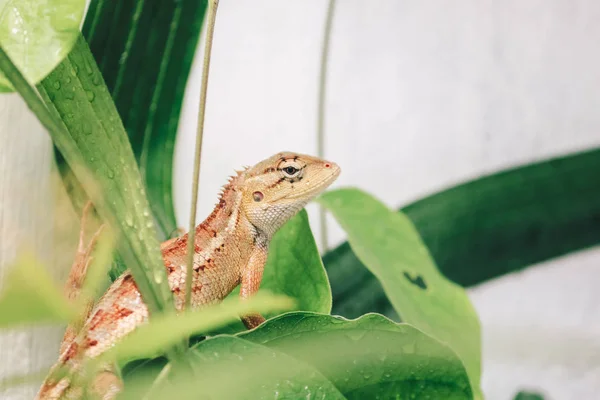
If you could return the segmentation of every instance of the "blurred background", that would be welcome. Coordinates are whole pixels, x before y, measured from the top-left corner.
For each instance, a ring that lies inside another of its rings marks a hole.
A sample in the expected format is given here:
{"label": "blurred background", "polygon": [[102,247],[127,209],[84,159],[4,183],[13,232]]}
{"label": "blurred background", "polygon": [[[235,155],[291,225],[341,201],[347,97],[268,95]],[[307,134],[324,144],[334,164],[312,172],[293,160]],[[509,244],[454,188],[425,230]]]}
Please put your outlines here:
{"label": "blurred background", "polygon": [[[325,102],[325,157],[341,165],[343,172],[334,187],[357,186],[371,193],[395,209],[440,190],[500,170],[600,146],[600,60],[597,49],[600,42],[600,3],[590,0],[420,1],[412,0],[336,1],[332,28]],[[221,0],[217,17],[208,98],[198,216],[202,220],[214,206],[219,189],[233,169],[252,164],[282,149],[312,154],[317,152],[317,103],[320,61],[327,1]],[[488,400],[510,399],[518,390],[535,390],[550,399],[594,399],[600,391],[600,294],[596,289],[600,278],[598,249],[592,247],[468,289],[483,326],[483,389]],[[0,259],[9,260],[25,241],[52,261],[53,255],[46,239],[52,234],[47,212],[53,212],[49,201],[45,212],[27,213],[33,199],[50,198],[51,142],[17,95],[0,96],[0,134],[6,146],[0,153],[0,191],[12,196],[0,196]],[[181,226],[187,226],[202,52],[199,48],[190,75],[177,139],[174,178],[177,220]],[[54,360],[60,330],[38,329],[1,336],[0,357],[14,360],[11,369],[36,370]],[[328,217],[328,250],[346,240],[342,230]],[[317,209],[314,204],[308,207],[317,243],[322,243]],[[37,182],[23,191],[23,181]],[[5,174],[17,166],[18,174]]]}

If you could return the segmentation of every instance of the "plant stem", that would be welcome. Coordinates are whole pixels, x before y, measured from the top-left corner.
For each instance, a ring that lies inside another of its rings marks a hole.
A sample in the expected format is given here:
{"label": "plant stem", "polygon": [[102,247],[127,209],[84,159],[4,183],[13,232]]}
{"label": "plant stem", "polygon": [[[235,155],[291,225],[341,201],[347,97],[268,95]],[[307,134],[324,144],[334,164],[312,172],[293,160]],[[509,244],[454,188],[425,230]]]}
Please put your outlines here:
{"label": "plant stem", "polygon": [[[333,18],[335,6],[335,0],[329,0],[326,17],[322,47],[319,84],[318,101],[317,138],[317,155],[322,158],[324,157],[324,135],[325,113],[326,89],[326,82],[328,61],[329,49]],[[324,207],[319,204],[320,233],[321,237],[321,252],[326,252],[328,249],[328,234],[326,220],[326,215]]]}
{"label": "plant stem", "polygon": [[193,269],[193,264],[196,218],[198,195],[200,168],[200,163],[202,144],[204,125],[209,71],[212,46],[216,16],[219,0],[209,0],[207,28],[205,42],[205,51],[204,55],[199,107],[194,166],[192,186],[192,195],[187,248],[187,267],[185,285],[185,300],[184,309],[188,311],[191,301],[191,296]]}
{"label": "plant stem", "polygon": [[141,400],[146,400],[150,399],[155,390],[165,381],[171,371],[172,365],[171,363],[167,363],[161,370],[157,377],[154,380],[147,391],[145,396]]}

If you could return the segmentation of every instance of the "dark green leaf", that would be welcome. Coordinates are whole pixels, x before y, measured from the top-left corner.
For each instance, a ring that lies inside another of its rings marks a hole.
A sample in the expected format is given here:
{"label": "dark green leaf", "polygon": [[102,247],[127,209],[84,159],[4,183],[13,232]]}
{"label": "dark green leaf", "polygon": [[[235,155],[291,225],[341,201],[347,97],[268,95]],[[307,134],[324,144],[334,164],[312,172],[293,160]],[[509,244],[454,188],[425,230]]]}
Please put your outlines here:
{"label": "dark green leaf", "polygon": [[456,352],[465,365],[474,391],[479,392],[481,339],[478,318],[463,288],[448,280],[439,273],[434,262],[414,226],[404,214],[394,212],[368,194],[356,189],[343,189],[325,193],[318,201],[329,210],[347,233],[353,250],[369,269],[379,280],[392,304],[403,320],[446,344]]}
{"label": "dark green leaf", "polygon": [[174,144],[187,80],[193,59],[207,6],[207,0],[156,1],[139,1],[127,0],[116,3],[102,0],[92,0],[83,31],[107,84],[129,136],[147,188],[151,207],[161,231],[161,238],[166,238],[176,227],[172,196],[172,183]]}
{"label": "dark green leaf", "polygon": [[[402,208],[415,225],[442,273],[452,280],[464,286],[470,286],[534,264],[600,243],[600,180],[596,179],[596,171],[600,170],[600,150],[593,150],[505,171],[465,183],[432,195]],[[386,312],[390,306],[375,277],[365,269],[352,252],[348,243],[344,243],[323,257],[331,281],[334,300],[333,313],[354,317],[370,311]],[[365,302],[354,294],[369,287]]]}
{"label": "dark green leaf", "polygon": [[275,349],[305,362],[315,367],[337,387],[347,398],[360,399],[372,398],[441,399],[472,399],[468,377],[463,365],[454,352],[434,339],[407,324],[396,324],[380,315],[368,314],[356,320],[351,320],[319,314],[295,312],[286,314],[268,321],[256,329],[239,335],[243,339]]}
{"label": "dark green leaf", "polygon": [[514,400],[544,400],[544,398],[541,394],[533,392],[525,391],[521,391],[515,395]]}

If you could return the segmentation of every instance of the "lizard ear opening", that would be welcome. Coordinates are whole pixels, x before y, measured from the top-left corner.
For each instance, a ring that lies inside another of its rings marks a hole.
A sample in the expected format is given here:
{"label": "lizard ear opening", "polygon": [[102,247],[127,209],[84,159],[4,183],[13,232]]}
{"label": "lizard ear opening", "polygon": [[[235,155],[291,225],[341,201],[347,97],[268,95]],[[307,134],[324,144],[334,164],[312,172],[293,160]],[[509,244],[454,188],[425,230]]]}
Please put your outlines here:
{"label": "lizard ear opening", "polygon": [[264,197],[263,193],[259,191],[255,191],[253,194],[253,199],[255,202],[259,202],[263,200],[264,198]]}

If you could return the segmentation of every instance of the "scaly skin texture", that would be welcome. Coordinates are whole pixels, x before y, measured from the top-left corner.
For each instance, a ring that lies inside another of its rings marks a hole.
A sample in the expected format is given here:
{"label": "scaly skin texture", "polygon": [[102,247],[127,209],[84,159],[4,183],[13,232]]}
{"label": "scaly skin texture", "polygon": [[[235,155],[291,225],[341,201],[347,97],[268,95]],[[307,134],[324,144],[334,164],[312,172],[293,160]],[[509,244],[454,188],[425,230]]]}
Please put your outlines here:
{"label": "scaly skin texture", "polygon": [[[220,301],[239,285],[241,298],[249,298],[259,290],[270,241],[279,228],[306,205],[309,201],[328,187],[339,175],[340,169],[336,164],[310,156],[287,152],[282,152],[238,173],[224,187],[215,210],[195,229],[192,292],[192,307],[197,308]],[[59,359],[37,395],[36,399],[80,399],[84,392],[103,399],[113,399],[121,388],[121,383],[110,365],[96,376],[88,389],[71,382],[69,376],[76,376],[84,360],[98,356],[138,326],[148,321],[148,310],[130,273],[126,272],[114,282],[92,310],[82,328],[78,330],[77,325],[70,326],[63,342]],[[187,234],[163,243],[161,249],[170,287],[178,310],[183,308],[185,294]],[[70,276],[76,277],[70,287],[70,298],[82,284],[93,243],[86,249],[82,245]],[[250,330],[265,321],[261,315],[246,315],[241,319]],[[67,377],[55,378],[53,373],[60,370],[69,371]]]}

